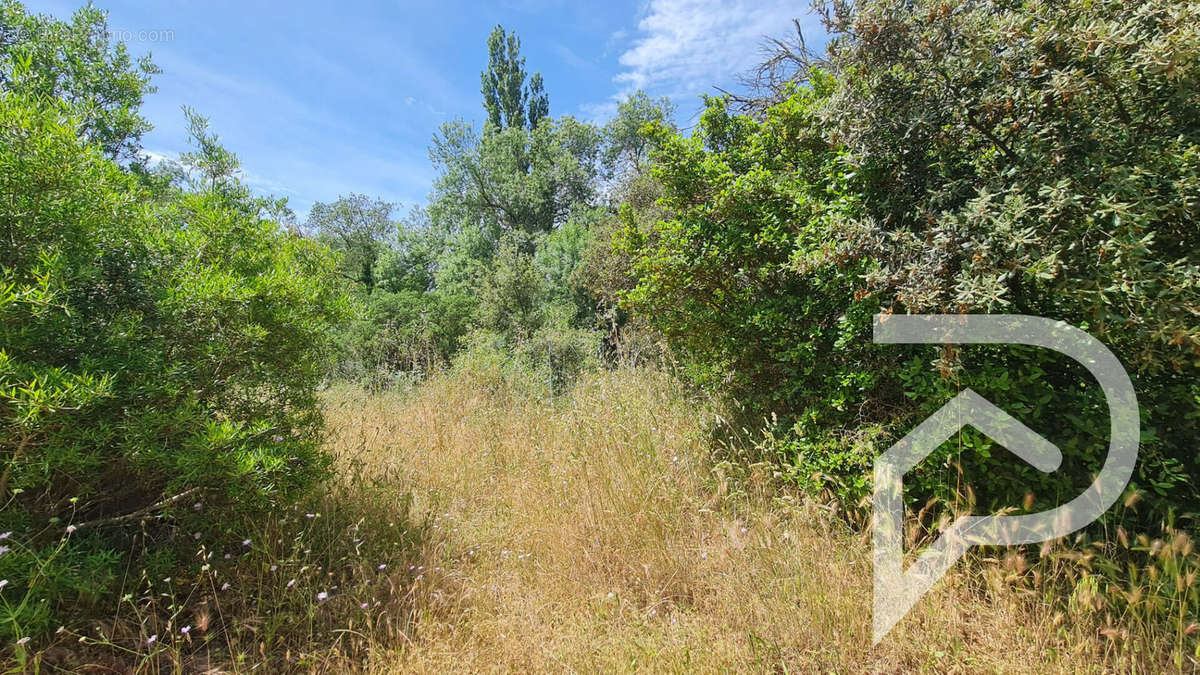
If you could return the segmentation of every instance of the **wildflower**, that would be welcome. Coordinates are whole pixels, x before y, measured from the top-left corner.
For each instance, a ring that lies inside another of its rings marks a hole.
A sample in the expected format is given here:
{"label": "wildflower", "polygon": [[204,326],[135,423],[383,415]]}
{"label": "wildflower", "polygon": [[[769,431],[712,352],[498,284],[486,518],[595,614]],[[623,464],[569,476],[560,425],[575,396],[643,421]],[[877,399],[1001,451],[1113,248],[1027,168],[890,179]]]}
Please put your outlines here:
{"label": "wildflower", "polygon": [[0,555],[3,555],[9,552],[11,549],[9,546],[5,545],[4,546],[0,546]]}
{"label": "wildflower", "polygon": [[251,542],[251,539],[244,539],[242,543],[243,546],[246,547],[250,546]]}
{"label": "wildflower", "polygon": [[360,608],[365,610],[366,609],[368,608],[368,603],[365,602],[360,604]]}
{"label": "wildflower", "polygon": [[273,572],[277,571],[278,567],[277,565],[271,565],[270,567],[270,571]]}
{"label": "wildflower", "polygon": [[197,511],[201,510],[202,508],[202,502],[198,502],[193,505],[193,509]]}
{"label": "wildflower", "polygon": [[293,587],[296,582],[296,581],[295,577],[287,583],[286,587],[289,588]]}
{"label": "wildflower", "polygon": [[386,569],[387,565],[385,564],[387,563],[378,565],[377,570],[381,571],[385,569]]}
{"label": "wildflower", "polygon": [[163,582],[168,583],[172,582],[171,581],[171,577],[167,577],[163,579]]}
{"label": "wildflower", "polygon": [[12,534],[11,530],[3,533],[0,533],[0,541],[8,539]]}
{"label": "wildflower", "polygon": [[149,637],[146,641],[147,645],[152,645],[156,642],[158,638],[157,634],[154,634]]}
{"label": "wildflower", "polygon": [[232,586],[227,582],[222,585],[222,586],[220,590],[223,591],[227,590]]}
{"label": "wildflower", "polygon": [[700,554],[702,559],[707,559],[708,557],[708,556],[707,552],[704,552]]}
{"label": "wildflower", "polygon": [[313,513],[306,513],[305,516],[306,518],[311,519],[315,517],[317,515]]}
{"label": "wildflower", "polygon": [[199,532],[195,532],[194,534],[193,532],[193,538],[198,541],[201,537],[201,533]]}
{"label": "wildflower", "polygon": [[328,597],[328,593],[324,591],[317,593],[317,600],[319,601],[323,601],[327,599]]}
{"label": "wildflower", "polygon": [[66,529],[66,534],[70,534],[76,531],[77,527],[73,525],[68,525]]}
{"label": "wildflower", "polygon": [[192,626],[189,625],[185,626],[180,629],[180,633],[186,635],[190,633],[191,627]]}
{"label": "wildflower", "polygon": [[283,436],[279,435],[276,435],[271,438],[275,442],[279,442],[283,441]]}
{"label": "wildflower", "polygon": [[23,645],[29,642],[31,638],[29,637],[23,637],[16,641],[17,646],[18,645]]}
{"label": "wildflower", "polygon": [[231,559],[231,554],[227,553],[223,557],[227,560]]}

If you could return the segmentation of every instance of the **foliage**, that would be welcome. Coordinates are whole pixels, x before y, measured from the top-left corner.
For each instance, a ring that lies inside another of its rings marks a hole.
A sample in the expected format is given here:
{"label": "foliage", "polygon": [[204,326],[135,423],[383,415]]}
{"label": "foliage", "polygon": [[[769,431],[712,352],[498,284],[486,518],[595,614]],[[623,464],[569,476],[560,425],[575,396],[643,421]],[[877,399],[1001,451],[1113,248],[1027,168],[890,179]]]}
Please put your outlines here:
{"label": "foliage", "polygon": [[595,127],[565,115],[558,119],[544,119],[532,130],[514,127],[479,135],[466,123],[460,121],[444,124],[430,151],[435,167],[441,170],[431,198],[430,217],[446,230],[457,231],[468,228],[479,228],[495,242],[502,231],[519,230],[529,233],[547,233],[567,219],[575,205],[588,203],[594,198],[597,155],[601,136]]}
{"label": "foliage", "polygon": [[[913,311],[1022,312],[1062,319],[1086,329],[1120,355],[1136,380],[1146,433],[1137,487],[1184,498],[1192,509],[1200,497],[1189,485],[1200,470],[1191,448],[1200,416],[1196,375],[1200,362],[1200,256],[1195,223],[1200,214],[1200,73],[1195,66],[1200,50],[1197,7],[1169,2],[964,3],[960,4],[874,2],[833,8],[833,28],[840,32],[829,57],[842,81],[825,115],[861,172],[872,177],[861,219],[847,226],[843,239],[854,244],[851,254],[880,262],[866,280],[884,302]],[[1046,365],[1022,372],[1007,358],[1012,393],[1053,390],[1053,405],[1031,405],[1033,420],[1047,408],[1062,413],[1078,409],[1069,383],[1077,377]],[[1081,450],[1107,435],[1103,411],[1069,425]],[[961,384],[984,388],[999,381],[996,370],[961,368]],[[1052,415],[1040,427],[1053,430]]]}
{"label": "foliage", "polygon": [[633,208],[624,210],[623,246],[633,255],[632,268],[637,285],[624,294],[629,309],[648,318],[687,360],[689,371],[702,383],[726,388],[759,414],[779,413],[816,427],[856,422],[855,400],[876,381],[868,329],[874,303],[853,293],[864,264],[839,259],[835,251],[826,251],[832,231],[858,208],[843,154],[824,139],[817,112],[833,88],[832,78],[820,74],[809,88],[798,90],[784,103],[772,108],[763,122],[727,113],[725,98],[710,98],[696,134],[686,139],[659,126],[653,173],[663,186],[662,206],[670,216],[647,231],[638,226]]}
{"label": "foliage", "polygon": [[489,128],[498,131],[506,129],[527,127],[531,130],[536,129],[543,118],[549,115],[549,101],[540,72],[535,72],[526,85],[525,58],[520,55],[520,40],[516,33],[508,33],[498,24],[488,38],[489,63],[487,69],[481,73],[481,90],[488,119]]}
{"label": "foliage", "polygon": [[20,93],[29,97],[60,100],[69,106],[79,135],[88,143],[97,143],[108,157],[119,159],[139,160],[141,136],[152,127],[137,111],[145,95],[155,91],[150,82],[151,76],[160,72],[147,56],[132,60],[124,44],[111,40],[105,13],[89,5],[78,9],[67,23],[49,16],[30,14],[17,0],[3,0],[0,4],[0,93]]}
{"label": "foliage", "polygon": [[609,173],[641,175],[653,149],[655,137],[642,132],[646,125],[656,125],[674,128],[673,118],[677,109],[666,96],[655,99],[648,96],[644,91],[638,90],[619,103],[614,117],[606,123],[603,129],[605,144],[602,160]]}
{"label": "foliage", "polygon": [[376,286],[376,265],[386,247],[396,235],[396,228],[390,217],[395,205],[365,195],[353,193],[328,204],[318,202],[314,204],[305,225],[316,239],[339,254],[341,274],[347,279],[359,283],[369,292]]}
{"label": "foliage", "polygon": [[[51,576],[38,576],[35,566],[17,567],[8,578],[10,588],[24,590],[32,602],[0,626],[6,634],[44,629],[66,603],[93,602],[113,591],[115,558],[125,548],[127,527],[172,513],[181,521],[191,521],[187,507],[198,501],[211,506],[205,521],[229,511],[254,512],[285,500],[326,474],[327,461],[320,447],[321,420],[314,389],[325,373],[331,326],[347,316],[345,302],[333,281],[331,256],[325,249],[229,206],[222,193],[185,193],[166,203],[151,201],[134,178],[77,136],[70,108],[11,93],[0,101],[0,190],[9,197],[0,206],[0,345],[0,446],[4,453],[2,526],[23,549],[46,560],[65,532],[70,536],[57,560],[68,567]],[[171,547],[171,526],[146,529],[147,548]]]}
{"label": "foliage", "polygon": [[1022,492],[1032,492],[1038,505],[1076,494],[1103,460],[1108,427],[1103,400],[1081,370],[1034,350],[977,347],[949,350],[870,346],[869,319],[874,312],[1017,312],[1064,319],[1089,331],[1120,354],[1135,378],[1144,416],[1142,458],[1133,488],[1156,496],[1144,517],[1159,518],[1168,504],[1200,506],[1192,485],[1200,469],[1190,448],[1198,420],[1196,313],[1200,275],[1195,223],[1200,201],[1196,52],[1200,39],[1194,10],[1171,3],[907,3],[884,0],[827,7],[836,36],[827,72],[809,69],[807,83],[775,94],[782,101],[751,117],[729,114],[727,100],[713,99],[691,139],[659,129],[652,173],[662,184],[667,217],[651,227],[631,204],[622,236],[636,285],[623,293],[630,309],[650,319],[686,359],[689,370],[702,383],[730,390],[746,404],[749,417],[779,415],[780,436],[767,446],[782,454],[802,483],[820,474],[852,505],[870,486],[858,479],[877,446],[859,444],[861,429],[903,431],[967,385],[1014,413],[1058,444],[1069,458],[1064,471],[1047,480],[1018,467],[976,432],[966,431],[918,469],[913,492],[918,504],[931,496],[986,510],[1022,503]]}

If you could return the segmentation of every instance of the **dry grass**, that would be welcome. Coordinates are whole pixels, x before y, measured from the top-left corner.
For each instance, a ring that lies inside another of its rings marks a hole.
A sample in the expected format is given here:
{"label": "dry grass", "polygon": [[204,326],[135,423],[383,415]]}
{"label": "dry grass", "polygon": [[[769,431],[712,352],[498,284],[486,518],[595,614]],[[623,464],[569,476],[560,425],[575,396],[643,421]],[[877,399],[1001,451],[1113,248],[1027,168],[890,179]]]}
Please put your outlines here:
{"label": "dry grass", "polygon": [[383,672],[595,671],[962,672],[1073,672],[1148,668],[1134,661],[1115,666],[1094,626],[1070,621],[1026,597],[1001,589],[984,599],[966,574],[947,576],[877,648],[870,648],[871,568],[869,543],[775,484],[767,466],[752,466],[731,479],[714,460],[708,438],[717,418],[713,407],[690,399],[670,378],[654,371],[591,373],[567,395],[556,399],[527,394],[497,378],[441,376],[406,394],[370,396],[347,388],[331,393],[329,412],[338,451],[362,461],[365,472],[393,477],[415,495],[414,509],[432,514],[435,535],[415,573],[423,601],[413,642],[376,653],[367,668]]}

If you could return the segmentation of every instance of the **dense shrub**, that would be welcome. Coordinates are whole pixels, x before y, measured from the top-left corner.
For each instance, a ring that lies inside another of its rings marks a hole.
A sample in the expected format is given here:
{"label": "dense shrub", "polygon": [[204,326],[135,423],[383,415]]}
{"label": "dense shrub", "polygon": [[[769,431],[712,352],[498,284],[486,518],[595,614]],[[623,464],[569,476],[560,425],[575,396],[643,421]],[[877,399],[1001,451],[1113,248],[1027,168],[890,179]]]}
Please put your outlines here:
{"label": "dense shrub", "polygon": [[1200,206],[1200,98],[1195,7],[1166,3],[881,2],[835,3],[828,14],[836,32],[828,67],[757,116],[732,115],[723,100],[711,100],[697,133],[686,139],[662,130],[653,173],[663,184],[668,217],[648,228],[632,213],[625,233],[637,286],[626,293],[628,305],[662,329],[702,382],[731,386],[753,416],[777,415],[784,430],[768,445],[798,467],[802,480],[829,474],[852,503],[870,487],[857,478],[884,445],[879,430],[902,433],[964,386],[975,388],[1057,443],[1070,460],[1056,476],[1041,480],[969,430],[916,471],[918,505],[931,495],[991,508],[1021,504],[1027,490],[1039,505],[1079,493],[1106,453],[1107,412],[1088,376],[1048,353],[1005,348],[935,349],[872,346],[868,322],[873,312],[1020,312],[1066,320],[1092,333],[1119,354],[1134,377],[1144,414],[1142,456],[1133,488],[1154,496],[1149,513],[1200,506],[1192,485],[1200,469],[1191,448],[1200,414],[1198,381],[1200,274],[1195,224]]}
{"label": "dense shrub", "polygon": [[7,579],[5,598],[25,596],[24,602],[4,602],[0,633],[27,634],[49,627],[50,616],[69,603],[76,611],[115,590],[121,557],[141,521],[141,548],[168,562],[176,527],[216,531],[231,511],[255,513],[284,501],[325,474],[328,462],[320,447],[321,420],[314,392],[326,369],[331,325],[346,316],[346,302],[333,283],[333,260],[326,249],[230,205],[222,194],[192,193],[157,200],[77,133],[78,121],[54,102],[9,92],[0,101],[0,305],[0,445],[4,452],[0,529],[9,533],[0,562],[0,578]]}

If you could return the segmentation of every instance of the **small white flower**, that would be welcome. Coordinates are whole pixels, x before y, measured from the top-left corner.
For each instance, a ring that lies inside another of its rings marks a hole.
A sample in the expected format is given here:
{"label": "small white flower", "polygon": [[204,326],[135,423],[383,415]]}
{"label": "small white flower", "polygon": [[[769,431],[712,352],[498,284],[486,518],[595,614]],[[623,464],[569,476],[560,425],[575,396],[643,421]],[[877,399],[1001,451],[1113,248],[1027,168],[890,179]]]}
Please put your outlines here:
{"label": "small white flower", "polygon": [[387,565],[385,564],[380,564],[377,568],[377,570],[383,571],[382,570],[386,569]]}
{"label": "small white flower", "polygon": [[277,565],[271,565],[270,567],[270,571],[273,572],[277,571],[278,567]]}
{"label": "small white flower", "polygon": [[188,625],[181,628],[180,631],[181,634],[186,634],[190,633],[191,627],[192,626]]}
{"label": "small white flower", "polygon": [[3,555],[11,551],[10,547],[6,545],[2,545],[4,546],[0,546],[0,555]]}
{"label": "small white flower", "polygon": [[328,597],[328,593],[324,591],[317,593],[317,600],[319,601],[323,601],[327,599]]}
{"label": "small white flower", "polygon": [[232,586],[227,582],[222,585],[222,586],[220,590],[223,591],[227,590]]}
{"label": "small white flower", "polygon": [[296,582],[296,581],[295,577],[287,583],[286,587],[289,588],[293,587]]}
{"label": "small white flower", "polygon": [[251,539],[244,539],[242,543],[243,546],[246,547],[250,546],[251,542]]}
{"label": "small white flower", "polygon": [[12,534],[11,530],[3,533],[0,533],[0,541],[8,539]]}
{"label": "small white flower", "polygon": [[156,642],[158,638],[157,634],[156,634],[149,636],[146,641],[147,645],[152,645]]}
{"label": "small white flower", "polygon": [[29,637],[22,637],[16,641],[17,646],[18,645],[23,645],[29,642],[31,638]]}
{"label": "small white flower", "polygon": [[66,529],[66,534],[70,534],[76,531],[77,527],[73,525],[68,525]]}
{"label": "small white flower", "polygon": [[368,608],[368,603],[365,602],[360,604],[360,608],[365,610],[366,609]]}

